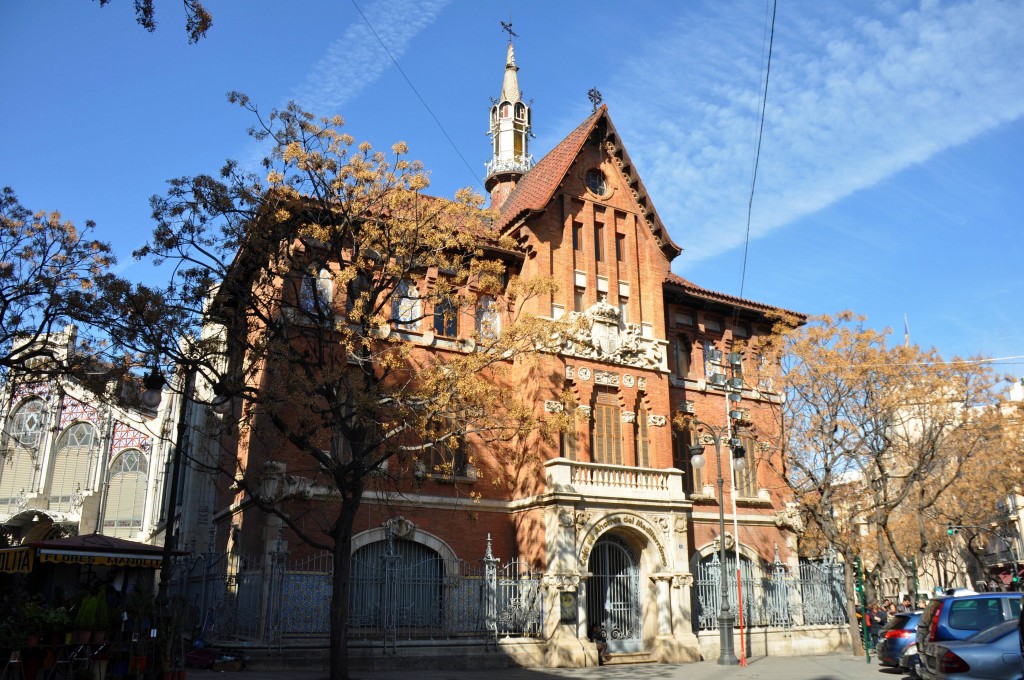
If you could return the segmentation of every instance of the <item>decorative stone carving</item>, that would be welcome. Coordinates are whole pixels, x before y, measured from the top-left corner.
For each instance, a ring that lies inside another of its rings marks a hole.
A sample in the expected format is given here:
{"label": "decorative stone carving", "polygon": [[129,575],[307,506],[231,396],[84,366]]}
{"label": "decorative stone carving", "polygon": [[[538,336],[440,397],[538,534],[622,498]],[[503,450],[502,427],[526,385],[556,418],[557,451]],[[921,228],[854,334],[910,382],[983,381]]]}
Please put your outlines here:
{"label": "decorative stone carving", "polygon": [[657,415],[653,414],[648,416],[648,424],[652,426],[659,427],[664,427],[667,423],[667,417],[663,415]]}
{"label": "decorative stone carving", "polygon": [[411,537],[417,528],[417,524],[400,516],[384,521],[381,526],[387,528],[394,537],[402,539],[407,539]]}
{"label": "decorative stone carving", "polygon": [[621,419],[623,423],[635,423],[636,419],[636,413],[631,411],[623,411],[621,414]]}
{"label": "decorative stone carving", "polygon": [[618,387],[619,383],[619,376],[615,373],[604,371],[594,371],[594,378],[595,384]]}
{"label": "decorative stone carving", "polygon": [[[727,550],[733,549],[735,545],[735,540],[731,533],[732,532],[725,532],[725,546]],[[717,536],[712,545],[714,546],[714,552],[719,552],[721,548],[720,540]]]}
{"label": "decorative stone carving", "polygon": [[627,374],[622,376],[622,385],[628,388],[632,388],[636,382],[634,376]]}
{"label": "decorative stone carving", "polygon": [[591,370],[587,367],[579,367],[576,373],[579,379],[583,381],[589,381],[591,376]]}
{"label": "decorative stone carving", "polygon": [[585,405],[578,405],[577,410],[578,414],[584,418],[587,419],[591,418],[592,414],[592,407]]}
{"label": "decorative stone carving", "polygon": [[679,574],[673,575],[671,583],[672,588],[677,589],[692,586],[694,582],[694,576],[690,573]]}
{"label": "decorative stone carving", "polygon": [[551,413],[562,413],[564,410],[564,405],[560,401],[554,400],[546,400],[544,406],[546,412]]}
{"label": "decorative stone carving", "polygon": [[[575,335],[566,340],[563,346],[564,353],[574,356],[621,364],[638,368],[661,368],[665,356],[661,345],[652,339],[644,338],[639,324],[621,323],[619,310],[607,302],[602,294],[601,299],[582,314],[586,326]],[[579,313],[574,313],[575,318],[579,318]]]}
{"label": "decorative stone carving", "polygon": [[543,575],[541,582],[543,587],[550,588],[554,588],[560,591],[572,591],[578,589],[581,579],[580,573],[553,573]]}
{"label": "decorative stone carving", "polygon": [[663,515],[651,514],[647,516],[648,521],[654,526],[659,527],[666,535],[669,533],[670,523],[670,517]]}
{"label": "decorative stone carving", "polygon": [[682,412],[688,414],[695,414],[695,401],[691,400],[685,400],[682,404]]}
{"label": "decorative stone carving", "polygon": [[786,504],[786,508],[777,512],[775,519],[775,525],[780,528],[792,531],[796,533],[804,533],[804,527],[802,519],[800,515],[798,503],[790,502]]}
{"label": "decorative stone carving", "polygon": [[565,366],[565,379],[568,381],[574,381],[576,376],[576,371],[574,366]]}
{"label": "decorative stone carving", "polygon": [[568,509],[562,508],[558,514],[558,520],[560,525],[564,528],[576,527],[578,529],[582,527],[590,521],[591,513],[587,512],[574,512]]}
{"label": "decorative stone carving", "polygon": [[714,438],[711,434],[707,433],[700,433],[698,439],[698,443],[703,446],[713,446],[715,442]]}
{"label": "decorative stone carving", "polygon": [[637,387],[640,392],[647,392],[647,381],[646,377],[637,377]]}

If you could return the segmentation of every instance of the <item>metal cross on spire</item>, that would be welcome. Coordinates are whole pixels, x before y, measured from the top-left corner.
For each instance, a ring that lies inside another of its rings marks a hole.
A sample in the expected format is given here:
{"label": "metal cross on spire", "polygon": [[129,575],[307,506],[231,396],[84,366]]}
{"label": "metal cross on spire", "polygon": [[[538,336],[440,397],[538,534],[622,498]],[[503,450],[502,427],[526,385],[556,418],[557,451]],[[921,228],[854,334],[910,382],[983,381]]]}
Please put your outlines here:
{"label": "metal cross on spire", "polygon": [[603,98],[599,90],[595,86],[587,92],[588,97],[592,103],[593,109],[591,109],[595,112],[597,111],[598,107],[602,102]]}

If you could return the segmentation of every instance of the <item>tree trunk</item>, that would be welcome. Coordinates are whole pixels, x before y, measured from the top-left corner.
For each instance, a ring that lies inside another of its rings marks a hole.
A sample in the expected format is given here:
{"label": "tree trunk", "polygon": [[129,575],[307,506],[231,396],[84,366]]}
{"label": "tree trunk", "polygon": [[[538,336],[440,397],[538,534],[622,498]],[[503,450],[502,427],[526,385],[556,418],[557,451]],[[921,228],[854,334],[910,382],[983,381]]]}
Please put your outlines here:
{"label": "tree trunk", "polygon": [[360,505],[361,495],[357,493],[353,497],[343,501],[333,532],[333,562],[334,566],[330,612],[330,657],[330,680],[348,680],[348,649],[347,645],[350,602],[350,594],[351,550],[354,521]]}

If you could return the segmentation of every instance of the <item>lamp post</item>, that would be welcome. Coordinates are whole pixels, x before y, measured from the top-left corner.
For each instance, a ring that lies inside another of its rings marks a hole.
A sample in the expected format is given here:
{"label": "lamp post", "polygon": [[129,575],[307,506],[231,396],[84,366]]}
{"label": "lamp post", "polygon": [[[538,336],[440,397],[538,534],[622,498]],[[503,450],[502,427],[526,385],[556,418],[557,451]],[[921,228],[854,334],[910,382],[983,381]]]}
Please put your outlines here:
{"label": "lamp post", "polygon": [[[169,602],[169,584],[172,567],[172,558],[176,546],[175,521],[175,509],[177,504],[183,446],[187,425],[186,420],[189,398],[194,385],[196,372],[194,366],[186,366],[177,419],[176,438],[169,462],[171,467],[170,484],[168,491],[160,574],[156,600],[160,611],[165,611]],[[167,382],[155,367],[144,378],[145,390],[142,395],[142,403],[151,408],[158,407],[162,399],[162,388]]]}
{"label": "lamp post", "polygon": [[[734,461],[738,470],[745,466],[745,451],[738,438],[730,437],[731,423],[721,426],[711,425],[690,417],[689,422],[703,428],[709,432],[715,448],[717,468],[717,480],[719,515],[719,542],[721,570],[720,577],[720,610],[718,618],[720,645],[720,653],[717,665],[739,665],[734,649],[734,634],[733,629],[735,617],[730,608],[726,575],[726,563],[727,551],[725,537],[724,483],[721,461],[721,442],[728,437]],[[699,442],[699,434],[697,440],[690,448],[690,463],[698,471],[705,466],[704,445]]]}

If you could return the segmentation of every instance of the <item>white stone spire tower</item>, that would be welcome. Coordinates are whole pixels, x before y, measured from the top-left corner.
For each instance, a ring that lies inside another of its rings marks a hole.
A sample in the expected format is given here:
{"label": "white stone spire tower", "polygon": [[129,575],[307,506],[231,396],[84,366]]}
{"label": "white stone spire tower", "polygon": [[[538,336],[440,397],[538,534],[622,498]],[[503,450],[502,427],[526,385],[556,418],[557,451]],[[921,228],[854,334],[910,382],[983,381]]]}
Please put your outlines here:
{"label": "white stone spire tower", "polygon": [[486,166],[485,188],[491,194],[491,206],[498,209],[514,188],[518,179],[532,167],[534,162],[528,151],[528,141],[531,131],[531,114],[529,105],[522,101],[515,61],[511,25],[502,23],[509,34],[509,40],[503,84],[500,97],[491,108],[489,134],[493,142],[493,156]]}

